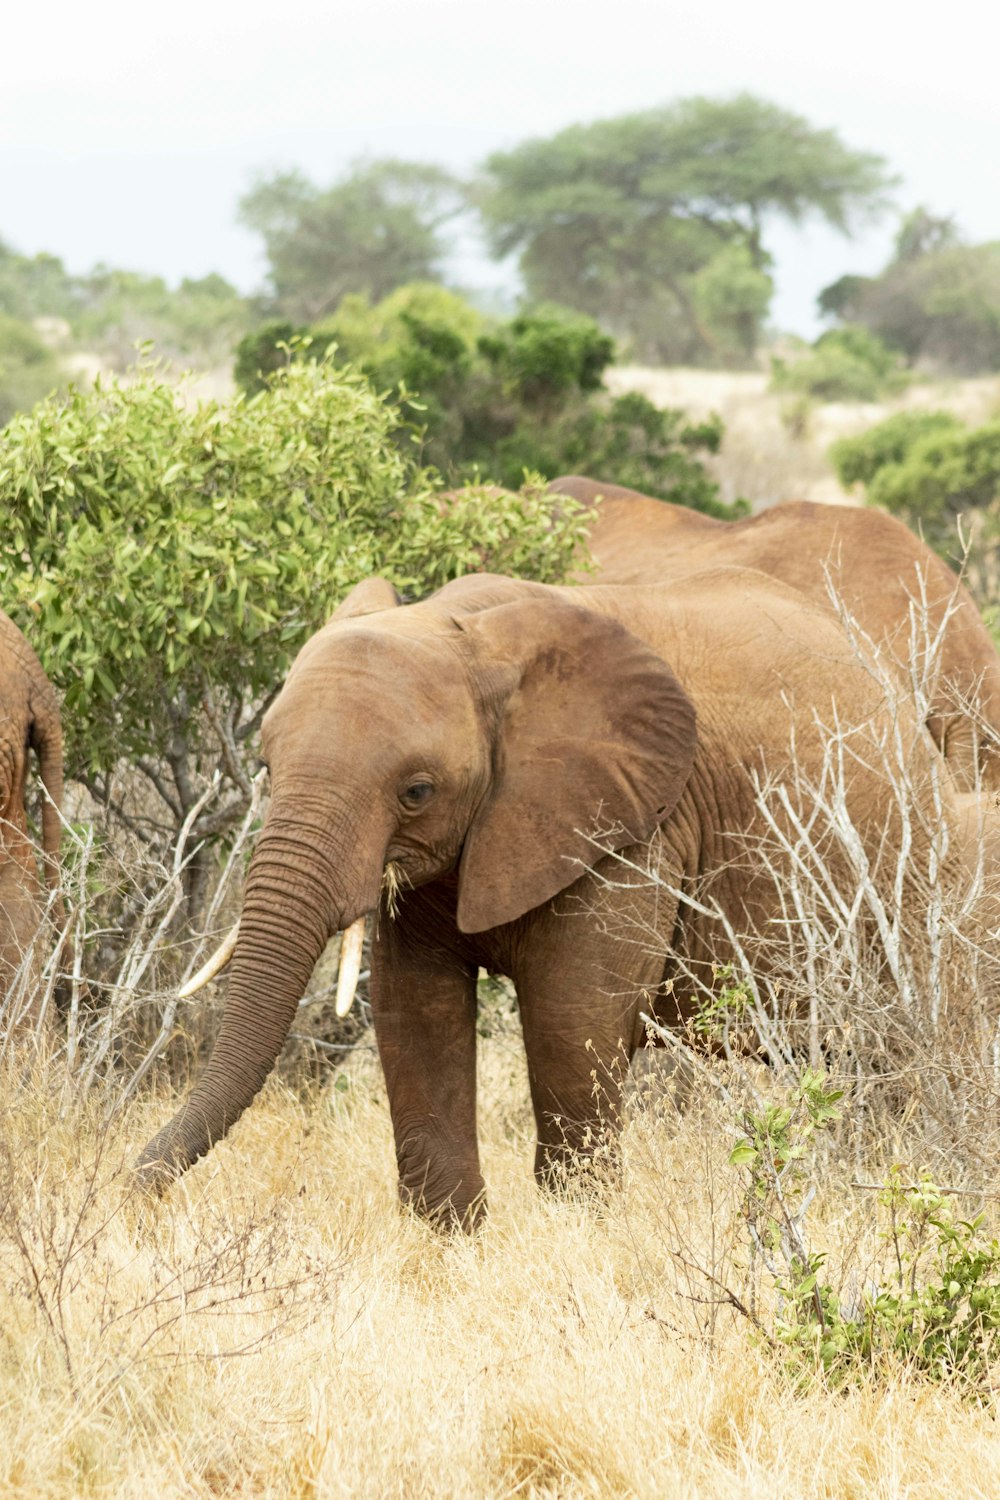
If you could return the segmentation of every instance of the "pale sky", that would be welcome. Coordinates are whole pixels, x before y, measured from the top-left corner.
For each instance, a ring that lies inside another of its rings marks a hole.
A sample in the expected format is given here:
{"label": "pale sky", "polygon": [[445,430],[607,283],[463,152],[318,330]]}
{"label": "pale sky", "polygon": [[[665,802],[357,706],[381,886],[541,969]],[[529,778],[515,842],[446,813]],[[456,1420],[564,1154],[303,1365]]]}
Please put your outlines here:
{"label": "pale sky", "polygon": [[[509,0],[494,7],[468,0],[287,0],[174,0],[166,8],[115,0],[86,5],[57,0],[45,6],[5,7],[0,95],[0,236],[25,252],[52,251],[80,272],[99,260],[176,279],[217,270],[248,292],[260,284],[264,266],[255,237],[235,223],[236,202],[258,171],[296,166],[325,186],[359,156],[394,155],[469,171],[490,152],[577,122],[647,108],[690,94],[726,96],[746,89],[838,130],[849,146],[881,152],[903,179],[897,195],[901,209],[924,203],[937,213],[952,213],[973,239],[1000,238],[1000,11],[986,0],[955,0],[943,6],[852,0],[817,8],[796,0],[603,0]],[[845,271],[876,271],[885,261],[894,225],[891,216],[849,241],[820,226],[772,229],[765,241],[777,256],[774,319],[781,327],[815,333],[815,293]],[[503,285],[504,273],[461,246],[456,271],[466,284]]]}

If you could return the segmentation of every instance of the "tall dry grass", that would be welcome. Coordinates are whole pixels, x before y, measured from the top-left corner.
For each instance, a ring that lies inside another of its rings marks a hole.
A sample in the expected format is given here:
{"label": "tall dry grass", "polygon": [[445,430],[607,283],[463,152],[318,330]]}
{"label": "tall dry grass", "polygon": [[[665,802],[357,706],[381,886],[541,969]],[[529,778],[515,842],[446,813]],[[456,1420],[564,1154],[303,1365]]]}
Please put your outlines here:
{"label": "tall dry grass", "polygon": [[[948,864],[945,846],[914,838],[925,864],[899,873],[899,898],[885,903],[857,859],[857,832],[843,808],[841,769],[853,729],[833,722],[819,778],[760,782],[760,809],[778,811],[753,856],[788,872],[783,985],[756,984],[752,998],[771,1068],[731,1048],[713,1059],[682,1036],[635,1071],[624,1123],[620,1169],[548,1197],[531,1180],[534,1130],[518,1023],[508,990],[483,984],[478,1119],[492,1214],[476,1238],[444,1238],[396,1206],[392,1136],[384,1088],[368,1032],[352,1047],[302,1041],[229,1137],[156,1203],[134,1194],[130,1164],[188,1087],[216,1013],[215,1001],[174,1002],[176,982],[200,963],[205,944],[178,943],[174,924],[187,843],[154,881],[143,871],[144,900],[95,991],[85,984],[85,954],[101,939],[103,881],[126,882],[128,858],[111,871],[84,831],[72,860],[75,959],[63,1019],[7,1043],[0,1065],[0,1493],[33,1497],[346,1496],[566,1497],[993,1496],[1000,1491],[994,1389],[973,1402],[957,1382],[932,1383],[904,1361],[858,1371],[841,1389],[794,1377],[766,1334],[781,1297],[749,1250],[744,1183],[728,1158],[748,1110],[782,1097],[809,1054],[850,1090],[843,1119],[814,1150],[800,1232],[844,1297],[886,1273],[887,1246],[872,1185],[897,1165],[915,1175],[926,1163],[995,1234],[1000,1195],[994,932],[980,920],[994,895],[985,866],[937,899],[934,875]],[[914,812],[909,762],[891,724],[877,749],[901,796],[897,819],[934,816],[926,795]],[[209,926],[224,926],[237,897],[252,814],[209,907]],[[828,876],[847,867],[854,894],[845,912]],[[763,1333],[738,1311],[752,1277]],[[750,985],[755,983],[750,938],[736,933]],[[305,1036],[318,985],[294,1029]],[[55,1008],[56,980],[49,968],[46,1009]]]}
{"label": "tall dry grass", "polygon": [[[273,1081],[237,1130],[156,1207],[129,1197],[128,1161],[174,1101],[168,1092],[128,1104],[109,1129],[104,1094],[67,1106],[58,1064],[39,1065],[31,1078],[5,1073],[0,1173],[0,1493],[36,1496],[346,1495],[359,1496],[881,1496],[994,1495],[1000,1485],[1000,1457],[992,1414],[904,1374],[832,1394],[819,1385],[799,1394],[737,1315],[713,1302],[704,1270],[733,1264],[732,1116],[712,1091],[698,1093],[683,1116],[662,1102],[634,1108],[625,1132],[622,1182],[594,1197],[543,1198],[529,1179],[532,1133],[521,1049],[513,1026],[499,1026],[481,1048],[481,1123],[494,1211],[478,1239],[444,1239],[395,1208],[390,1126],[379,1074],[369,1055],[353,1056],[338,1075],[348,1085],[295,1088]],[[847,1260],[874,1237],[869,1201],[850,1187],[852,1165],[832,1155],[810,1214],[813,1238]]]}
{"label": "tall dry grass", "polygon": [[767,372],[724,372],[693,369],[626,366],[610,369],[605,380],[612,393],[640,390],[656,404],[683,408],[696,420],[716,411],[723,419],[725,430],[721,451],[706,464],[728,503],[743,495],[757,510],[786,499],[805,499],[834,504],[852,503],[853,498],[841,488],[826,454],[834,439],[858,434],[900,409],[947,409],[974,426],[1000,412],[1000,380],[996,376],[961,380],[915,382],[899,395],[879,403],[850,402],[822,403],[770,392]]}

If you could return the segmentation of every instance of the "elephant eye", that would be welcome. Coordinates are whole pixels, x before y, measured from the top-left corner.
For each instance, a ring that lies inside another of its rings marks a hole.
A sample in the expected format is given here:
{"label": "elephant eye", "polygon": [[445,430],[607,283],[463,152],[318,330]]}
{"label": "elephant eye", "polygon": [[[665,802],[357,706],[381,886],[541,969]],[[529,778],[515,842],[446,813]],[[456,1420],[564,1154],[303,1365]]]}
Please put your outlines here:
{"label": "elephant eye", "polygon": [[426,781],[414,781],[407,786],[400,795],[400,800],[407,809],[413,810],[417,809],[426,803],[432,795],[435,789],[433,783]]}

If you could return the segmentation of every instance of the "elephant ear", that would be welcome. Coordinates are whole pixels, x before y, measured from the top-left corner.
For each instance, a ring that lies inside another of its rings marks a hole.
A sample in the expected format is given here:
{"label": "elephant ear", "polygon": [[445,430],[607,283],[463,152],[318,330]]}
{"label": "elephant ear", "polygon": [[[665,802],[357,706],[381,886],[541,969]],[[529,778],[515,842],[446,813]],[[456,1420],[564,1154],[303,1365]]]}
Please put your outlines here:
{"label": "elephant ear", "polygon": [[484,707],[496,719],[493,780],[467,834],[459,869],[458,924],[462,931],[477,932],[507,923],[554,897],[609,851],[646,839],[674,808],[690,776],[697,740],[694,707],[668,665],[620,623],[553,595],[501,605],[454,622],[472,639],[478,680],[491,685]]}
{"label": "elephant ear", "polygon": [[339,621],[353,617],[370,614],[397,607],[402,601],[394,586],[385,579],[378,577],[369,577],[358,583],[334,611],[329,620]]}

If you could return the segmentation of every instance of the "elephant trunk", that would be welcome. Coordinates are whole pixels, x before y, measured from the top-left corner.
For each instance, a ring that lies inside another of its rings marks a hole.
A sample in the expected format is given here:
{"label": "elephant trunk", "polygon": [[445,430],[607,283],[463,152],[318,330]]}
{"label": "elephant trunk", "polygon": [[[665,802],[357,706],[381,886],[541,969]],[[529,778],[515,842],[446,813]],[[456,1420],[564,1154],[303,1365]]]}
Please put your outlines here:
{"label": "elephant trunk", "polygon": [[158,1193],[209,1150],[231,1128],[258,1093],[276,1061],[314,967],[330,935],[341,924],[334,900],[330,861],[300,833],[271,826],[264,832],[252,863],[221,1026],[205,1071],[178,1113],[145,1148],[136,1167],[141,1184]]}

